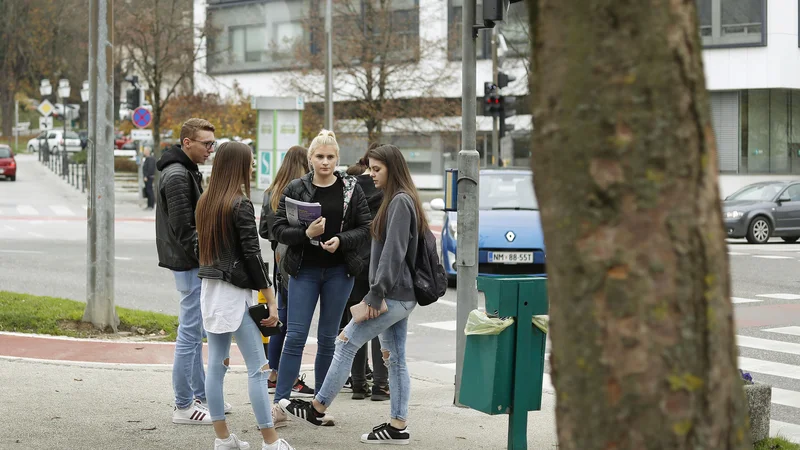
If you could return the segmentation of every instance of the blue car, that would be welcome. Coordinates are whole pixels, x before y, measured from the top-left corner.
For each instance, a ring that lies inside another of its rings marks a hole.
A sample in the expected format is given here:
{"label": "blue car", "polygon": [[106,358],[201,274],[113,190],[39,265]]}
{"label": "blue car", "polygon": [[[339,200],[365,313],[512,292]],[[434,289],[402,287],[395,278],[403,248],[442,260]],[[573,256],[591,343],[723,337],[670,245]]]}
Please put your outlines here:
{"label": "blue car", "polygon": [[[532,173],[529,169],[498,168],[480,170],[479,229],[479,274],[486,276],[527,275],[545,275],[545,247],[539,209],[532,184]],[[457,212],[446,212],[441,235],[441,260],[452,283],[456,277]],[[445,207],[443,200],[436,198],[431,204],[432,209],[441,210]]]}

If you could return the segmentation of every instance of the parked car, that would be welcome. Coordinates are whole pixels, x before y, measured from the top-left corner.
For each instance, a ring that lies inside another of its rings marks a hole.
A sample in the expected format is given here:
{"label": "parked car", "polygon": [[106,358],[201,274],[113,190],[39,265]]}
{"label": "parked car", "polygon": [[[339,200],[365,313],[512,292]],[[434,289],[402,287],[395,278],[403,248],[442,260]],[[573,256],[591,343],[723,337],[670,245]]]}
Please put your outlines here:
{"label": "parked car", "polygon": [[16,163],[13,151],[11,149],[8,145],[0,144],[0,176],[11,180],[12,181],[16,181]]}
{"label": "parked car", "polygon": [[[480,171],[479,228],[479,238],[478,271],[480,275],[492,276],[515,275],[544,275],[546,254],[538,204],[534,191],[532,180],[533,174],[529,169],[513,168],[485,169]],[[456,274],[457,212],[446,212],[440,242],[441,259],[451,282],[455,280]],[[433,210],[444,210],[444,200],[435,199],[430,203]]]}
{"label": "parked car", "polygon": [[751,184],[742,188],[726,198],[723,202],[723,215],[726,232],[729,238],[745,238],[752,244],[764,244],[772,237],[780,237],[786,242],[792,243],[800,239],[800,181],[771,181]]}
{"label": "parked car", "polygon": [[42,131],[35,137],[29,140],[27,144],[27,148],[29,152],[38,152],[40,144],[44,144],[44,140],[45,140],[47,135],[47,131]]}
{"label": "parked car", "polygon": [[115,135],[115,148],[118,149],[122,149],[125,144],[133,141],[130,137],[129,137],[118,131]]}
{"label": "parked car", "polygon": [[49,130],[47,136],[47,142],[51,152],[52,153],[62,150],[69,152],[78,152],[82,149],[79,135],[76,132],[68,130],[66,133],[66,141],[64,138],[64,130]]}

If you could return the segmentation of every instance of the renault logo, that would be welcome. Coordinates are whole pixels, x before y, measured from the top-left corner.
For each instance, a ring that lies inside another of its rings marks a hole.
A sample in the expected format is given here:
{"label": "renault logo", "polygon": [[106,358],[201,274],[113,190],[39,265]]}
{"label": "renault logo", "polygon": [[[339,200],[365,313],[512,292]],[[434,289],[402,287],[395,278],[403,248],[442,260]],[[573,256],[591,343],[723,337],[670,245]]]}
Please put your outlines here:
{"label": "renault logo", "polygon": [[514,232],[513,231],[509,231],[505,234],[505,238],[506,238],[508,242],[512,242],[515,240],[516,236]]}

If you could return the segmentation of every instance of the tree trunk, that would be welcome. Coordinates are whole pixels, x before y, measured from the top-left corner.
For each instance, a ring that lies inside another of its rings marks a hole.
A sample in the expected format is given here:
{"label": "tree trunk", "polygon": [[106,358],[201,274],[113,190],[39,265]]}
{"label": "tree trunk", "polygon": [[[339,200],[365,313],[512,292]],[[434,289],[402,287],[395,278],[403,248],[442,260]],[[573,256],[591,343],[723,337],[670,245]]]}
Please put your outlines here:
{"label": "tree trunk", "polygon": [[14,115],[14,91],[10,89],[7,91],[0,92],[0,115],[2,115],[2,133],[9,143],[13,142],[13,129],[15,116]]}
{"label": "tree trunk", "polygon": [[738,375],[726,245],[718,191],[717,150],[710,121],[694,1],[529,0],[530,20],[534,32],[532,100],[536,122],[532,147],[532,161],[547,249],[552,344],[552,375],[557,394],[557,428],[560,450],[619,449],[750,449],[742,384]]}

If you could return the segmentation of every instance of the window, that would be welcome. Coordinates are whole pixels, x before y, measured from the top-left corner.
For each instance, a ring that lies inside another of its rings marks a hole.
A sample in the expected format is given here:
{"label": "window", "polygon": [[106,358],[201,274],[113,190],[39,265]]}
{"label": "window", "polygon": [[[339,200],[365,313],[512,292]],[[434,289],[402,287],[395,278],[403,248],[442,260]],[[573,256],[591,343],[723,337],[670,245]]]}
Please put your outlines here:
{"label": "window", "polygon": [[0,158],[10,158],[11,156],[11,151],[9,147],[0,147]]}
{"label": "window", "polygon": [[789,187],[786,191],[786,193],[790,198],[792,202],[800,201],[800,185],[796,184],[794,184]]}
{"label": "window", "polygon": [[742,91],[740,95],[740,126],[741,130],[740,149],[740,173],[767,173],[800,174],[800,90],[772,89],[770,90],[752,90]]}
{"label": "window", "polygon": [[[530,37],[526,2],[517,2],[510,5],[506,16],[506,22],[497,25],[498,30],[504,37],[508,47],[508,57],[529,57]],[[449,0],[448,17],[449,24],[448,43],[448,55],[450,60],[461,60],[462,56],[462,10],[463,0]],[[480,29],[476,42],[476,51],[477,59],[491,59],[491,41],[492,29]]]}
{"label": "window", "polygon": [[[450,60],[462,60],[462,16],[463,0],[449,0],[448,17],[449,26],[448,29],[448,55]],[[491,59],[491,30],[481,29],[478,34],[476,42],[476,49],[477,59]]]}
{"label": "window", "polygon": [[539,210],[538,204],[533,188],[532,175],[528,174],[509,172],[510,173],[484,174],[480,176],[480,209],[489,210],[505,209],[514,210]]}
{"label": "window", "polygon": [[761,46],[766,45],[766,0],[696,0],[702,45],[707,48],[720,47]]}

